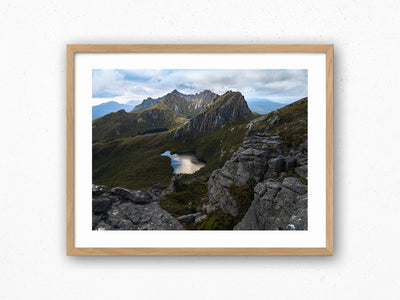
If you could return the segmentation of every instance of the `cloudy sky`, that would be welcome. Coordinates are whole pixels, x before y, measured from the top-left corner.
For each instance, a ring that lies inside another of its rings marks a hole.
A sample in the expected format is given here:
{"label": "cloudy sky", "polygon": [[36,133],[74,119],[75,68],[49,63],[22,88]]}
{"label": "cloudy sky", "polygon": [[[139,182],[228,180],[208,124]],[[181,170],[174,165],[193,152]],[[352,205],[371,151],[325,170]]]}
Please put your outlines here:
{"label": "cloudy sky", "polygon": [[94,69],[92,73],[92,94],[93,106],[109,101],[124,103],[135,99],[139,103],[147,97],[157,98],[166,94],[174,89],[186,94],[193,94],[208,89],[218,94],[222,94],[229,90],[240,91],[245,97],[247,101],[253,101],[257,99],[266,99],[283,103],[289,103],[307,96],[307,70],[301,69],[253,69],[249,70],[239,69],[196,69],[148,69],[144,70],[108,69]]}

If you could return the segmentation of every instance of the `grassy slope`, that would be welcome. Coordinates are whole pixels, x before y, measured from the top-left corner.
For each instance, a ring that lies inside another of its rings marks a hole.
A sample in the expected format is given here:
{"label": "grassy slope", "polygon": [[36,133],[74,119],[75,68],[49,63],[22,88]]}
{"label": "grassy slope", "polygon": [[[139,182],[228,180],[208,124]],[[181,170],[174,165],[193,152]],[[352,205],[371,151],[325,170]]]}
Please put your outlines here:
{"label": "grassy slope", "polygon": [[171,193],[166,195],[165,199],[161,203],[161,207],[169,212],[172,216],[177,217],[184,215],[195,213],[198,206],[200,206],[206,197],[208,192],[207,187],[207,182],[205,177],[196,177],[196,179],[186,182],[184,180],[180,181],[176,179],[175,182],[175,191]]}
{"label": "grassy slope", "polygon": [[[283,137],[284,144],[284,148],[289,149],[297,147],[301,143],[307,140],[308,132],[308,98],[303,98],[284,107],[279,109],[274,112],[269,114],[265,120],[261,122],[256,122],[252,128],[252,130],[266,130],[270,133],[278,134]],[[279,120],[271,125],[270,122],[276,115]]]}
{"label": "grassy slope", "polygon": [[93,170],[92,175],[94,184],[105,184],[110,187],[120,186],[133,189],[148,188],[156,183],[160,183],[165,186],[167,186],[172,175],[173,171],[169,158],[160,155],[165,149],[165,142],[167,139],[168,131],[161,133],[120,139],[104,143],[96,143],[92,145],[93,153]]}
{"label": "grassy slope", "polygon": [[280,120],[272,125],[269,124],[270,120],[268,117],[264,120],[260,122],[256,122],[252,129],[259,129],[268,128],[268,131],[272,133],[278,133],[284,130],[288,129],[296,131],[307,129],[307,123],[302,122],[303,120],[307,122],[307,112],[308,98],[304,98],[299,100],[281,108],[269,114],[269,115],[273,116],[275,113],[279,118]]}
{"label": "grassy slope", "polygon": [[195,153],[196,157],[206,162],[206,166],[199,170],[196,174],[208,176],[214,170],[221,167],[226,160],[232,155],[231,150],[234,151],[241,145],[247,131],[246,126],[249,120],[239,120],[235,122],[228,122],[224,124],[224,127],[209,133],[197,134],[182,139],[170,140],[171,144],[171,150],[176,153],[191,152]]}
{"label": "grassy slope", "polygon": [[181,125],[188,121],[187,119],[177,114],[171,109],[167,107],[155,107],[136,113],[127,113],[124,111],[119,111],[115,113],[111,113],[92,121],[92,140],[96,142],[135,136],[141,133],[152,129],[163,128],[171,129]]}
{"label": "grassy slope", "polygon": [[245,127],[247,121],[243,123],[237,123],[225,124],[225,126],[214,132],[194,136],[180,140],[173,139],[173,131],[164,132],[160,133],[119,139],[107,142],[100,142],[92,144],[93,154],[93,184],[104,184],[110,187],[120,186],[133,189],[148,188],[157,183],[167,186],[173,174],[173,169],[170,164],[170,158],[159,155],[168,150],[175,153],[192,152],[200,159],[206,162],[206,166],[195,173],[195,176],[209,176],[214,169],[221,167],[226,160],[231,154],[230,149],[236,150],[242,143],[247,129]]}

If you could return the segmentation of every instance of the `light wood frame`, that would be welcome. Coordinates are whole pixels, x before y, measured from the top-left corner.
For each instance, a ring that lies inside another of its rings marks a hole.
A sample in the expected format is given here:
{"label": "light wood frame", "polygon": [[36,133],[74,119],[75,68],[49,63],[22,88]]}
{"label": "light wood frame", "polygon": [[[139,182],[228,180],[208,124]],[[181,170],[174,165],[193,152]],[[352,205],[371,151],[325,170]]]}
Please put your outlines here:
{"label": "light wood frame", "polygon": [[[151,45],[139,44],[76,44],[67,46],[67,76],[66,80],[67,100],[66,118],[67,122],[66,191],[66,255],[92,256],[113,255],[125,256],[130,255],[155,256],[199,256],[203,255],[214,256],[239,256],[248,255],[257,256],[274,255],[278,256],[289,255],[305,256],[316,255],[333,255],[333,45],[329,44],[212,44],[155,44]],[[321,248],[79,248],[74,246],[74,62],[74,53],[162,53],[164,52],[179,53],[289,53],[326,53],[326,59],[326,248]]]}

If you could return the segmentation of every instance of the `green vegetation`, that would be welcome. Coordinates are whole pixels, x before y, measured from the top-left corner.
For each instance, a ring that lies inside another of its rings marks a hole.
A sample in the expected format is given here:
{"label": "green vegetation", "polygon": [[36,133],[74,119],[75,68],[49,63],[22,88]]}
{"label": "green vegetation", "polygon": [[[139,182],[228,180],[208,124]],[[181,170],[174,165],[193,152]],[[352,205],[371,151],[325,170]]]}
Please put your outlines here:
{"label": "green vegetation", "polygon": [[199,113],[211,100],[211,98],[207,100],[200,99],[196,101],[187,100],[177,95],[168,94],[163,100],[151,107],[141,111],[128,113],[123,110],[113,113],[108,114],[93,121],[93,126],[92,130],[93,138],[93,142],[107,141],[120,138],[129,137],[133,137],[142,133],[163,128],[172,129],[176,128],[185,123],[192,117]]}
{"label": "green vegetation", "polygon": [[242,145],[244,137],[245,137],[247,130],[246,126],[249,120],[236,120],[238,121],[225,123],[223,127],[214,131],[200,134],[195,134],[191,136],[180,139],[174,139],[171,135],[170,144],[170,150],[174,153],[181,153],[190,152],[194,153],[197,158],[207,163],[206,166],[199,170],[195,175],[202,176],[208,176],[216,169],[222,167],[226,160],[230,158],[232,153],[237,150],[238,147]]}
{"label": "green vegetation", "polygon": [[177,217],[188,214],[191,214],[196,212],[197,207],[201,205],[204,200],[207,196],[207,183],[206,178],[202,177],[203,178],[195,178],[195,180],[187,182],[176,179],[174,185],[175,183],[175,191],[167,195],[161,203],[161,207],[169,212],[172,216]]}
{"label": "green vegetation", "polygon": [[95,142],[92,146],[92,159],[93,167],[92,178],[94,184],[104,184],[111,188],[113,187],[120,186],[131,189],[148,188],[157,183],[168,186],[170,179],[173,175],[173,170],[169,158],[161,155],[164,152],[169,150],[172,153],[178,153],[191,152],[195,153],[196,157],[206,162],[206,166],[202,168],[193,175],[198,176],[209,176],[212,171],[222,166],[225,161],[231,156],[233,150],[236,150],[242,143],[247,130],[246,125],[247,121],[241,123],[238,121],[227,124],[223,127],[213,132],[195,135],[189,138],[179,139],[174,139],[172,131],[118,139],[106,142]]}
{"label": "green vegetation", "polygon": [[[307,139],[307,111],[308,99],[304,98],[279,109],[275,113],[271,113],[264,121],[255,123],[252,129],[254,130],[266,128],[269,133],[274,133],[280,135],[283,140],[283,149],[289,149],[296,148],[301,143],[305,142]],[[278,121],[271,122],[275,117]]]}
{"label": "green vegetation", "polygon": [[254,199],[254,188],[256,184],[254,180],[251,180],[250,182],[239,185],[241,186],[236,186],[236,185],[232,183],[229,189],[230,194],[235,201],[236,201],[238,208],[238,217],[237,215],[238,222],[243,218],[251,204]]}
{"label": "green vegetation", "polygon": [[305,185],[308,185],[308,182],[307,178],[303,177],[300,177],[300,182]]}
{"label": "green vegetation", "polygon": [[238,207],[238,215],[234,216],[219,209],[208,214],[206,218],[199,222],[194,224],[188,229],[203,230],[232,230],[236,224],[240,222],[245,215],[252,202],[254,199],[254,193],[255,181],[252,180],[248,183],[243,184],[239,186],[232,184],[229,189],[229,192],[236,202]]}
{"label": "green vegetation", "polygon": [[188,119],[198,114],[211,100],[211,98],[207,100],[200,99],[197,101],[190,101],[176,95],[168,94],[163,100],[151,107],[142,111],[128,113],[123,110],[113,113],[108,114],[93,121],[92,133],[93,135],[92,142],[102,142],[125,137],[132,137],[145,132],[162,128],[173,129],[178,127],[186,123]]}
{"label": "green vegetation", "polygon": [[296,131],[302,129],[307,128],[307,123],[308,99],[304,98],[282,108],[277,110],[279,121],[272,129],[276,132],[278,132],[289,129]]}
{"label": "green vegetation", "polygon": [[93,166],[92,179],[94,184],[104,184],[111,188],[118,186],[133,189],[149,188],[157,182],[167,187],[173,174],[173,170],[169,158],[161,155],[168,147],[166,144],[168,132],[160,133],[129,138],[120,139],[102,143],[94,143],[92,146],[92,155]]}
{"label": "green vegetation", "polygon": [[187,122],[188,120],[182,116],[177,114],[171,109],[167,107],[160,108],[155,107],[136,113],[128,113],[122,110],[115,113],[111,113],[92,121],[92,139],[93,143],[97,142],[101,142],[128,137],[133,137],[137,135],[148,131],[162,128],[173,129]]}
{"label": "green vegetation", "polygon": [[[112,113],[93,121],[92,154],[93,170],[92,174],[93,184],[104,184],[110,187],[120,186],[132,189],[148,188],[157,183],[167,186],[173,174],[173,169],[170,165],[170,159],[160,155],[167,150],[172,153],[182,153],[189,152],[194,153],[196,157],[207,164],[197,172],[194,176],[208,176],[216,169],[222,167],[224,163],[242,143],[247,131],[246,125],[250,120],[249,116],[226,122],[222,126],[215,130],[210,127],[209,131],[202,133],[197,132],[187,137],[179,138],[174,138],[175,130],[188,122],[187,118],[201,111],[206,112],[216,109],[221,114],[224,110],[225,106],[234,105],[234,101],[241,93],[227,93],[222,96],[209,107],[203,110],[217,94],[205,91],[208,100],[201,99],[194,101],[187,100],[177,95],[169,94],[160,102],[148,109],[134,113],[127,113],[123,111]],[[165,128],[169,131],[154,133]]]}
{"label": "green vegetation", "polygon": [[237,218],[233,217],[231,214],[223,212],[221,209],[217,209],[217,210],[207,215],[207,218],[199,222],[192,225],[189,229],[196,230],[232,230],[237,223]]}
{"label": "green vegetation", "polygon": [[264,114],[262,114],[252,111],[252,115],[256,118],[257,118],[263,115]]}
{"label": "green vegetation", "polygon": [[298,147],[298,145],[306,141],[307,141],[307,130],[306,128],[302,128],[295,131],[289,130],[284,130],[279,132],[279,134],[283,139],[283,148],[287,150],[288,149],[293,149]]}

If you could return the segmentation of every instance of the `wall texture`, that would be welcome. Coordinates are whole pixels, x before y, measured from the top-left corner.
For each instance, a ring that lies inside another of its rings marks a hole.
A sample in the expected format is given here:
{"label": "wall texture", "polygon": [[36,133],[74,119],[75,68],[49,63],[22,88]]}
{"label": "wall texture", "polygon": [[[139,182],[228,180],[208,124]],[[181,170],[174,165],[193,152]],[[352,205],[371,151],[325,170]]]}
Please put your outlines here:
{"label": "wall texture", "polygon": [[[0,126],[1,130],[0,163],[0,299],[112,299],[170,299],[175,298],[198,299],[290,299],[398,299],[400,291],[400,260],[397,247],[400,228],[397,221],[400,214],[399,155],[399,86],[400,2],[396,1],[179,1],[105,1],[17,1],[5,0],[0,5],[0,89],[1,93]],[[335,43],[335,257],[279,257],[205,258],[65,257],[65,47],[66,43]]]}

